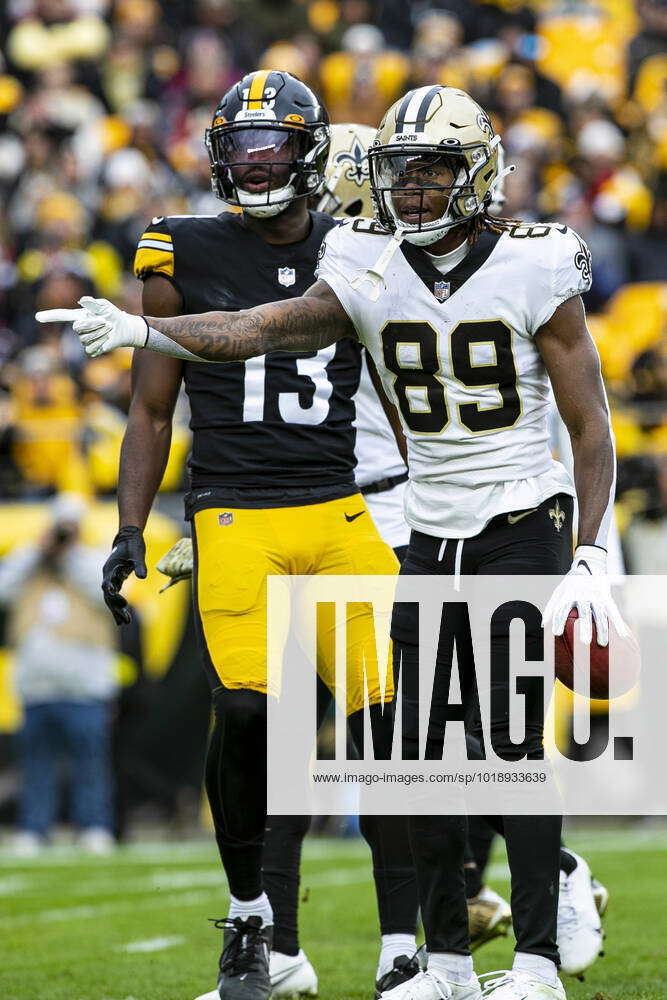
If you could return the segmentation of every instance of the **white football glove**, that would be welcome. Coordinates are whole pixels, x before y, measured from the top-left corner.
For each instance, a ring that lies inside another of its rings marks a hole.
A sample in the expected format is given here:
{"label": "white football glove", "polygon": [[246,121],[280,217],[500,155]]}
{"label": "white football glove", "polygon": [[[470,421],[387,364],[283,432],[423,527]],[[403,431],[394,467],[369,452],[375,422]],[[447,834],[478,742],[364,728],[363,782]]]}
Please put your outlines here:
{"label": "white football glove", "polygon": [[629,632],[612,597],[606,562],[606,551],[600,547],[583,545],[576,548],[572,565],[568,573],[555,589],[544,610],[542,621],[543,627],[551,622],[553,635],[562,635],[570,610],[577,608],[580,624],[580,638],[583,643],[590,645],[592,638],[592,622],[595,620],[598,646],[607,646],[609,641],[609,620],[620,638],[626,637]]}
{"label": "white football glove", "polygon": [[81,309],[57,309],[38,312],[35,317],[39,323],[71,322],[75,333],[79,336],[86,352],[91,357],[97,357],[119,347],[145,348],[148,337],[148,324],[143,317],[126,313],[119,309],[106,299],[95,299],[84,295],[79,301]]}

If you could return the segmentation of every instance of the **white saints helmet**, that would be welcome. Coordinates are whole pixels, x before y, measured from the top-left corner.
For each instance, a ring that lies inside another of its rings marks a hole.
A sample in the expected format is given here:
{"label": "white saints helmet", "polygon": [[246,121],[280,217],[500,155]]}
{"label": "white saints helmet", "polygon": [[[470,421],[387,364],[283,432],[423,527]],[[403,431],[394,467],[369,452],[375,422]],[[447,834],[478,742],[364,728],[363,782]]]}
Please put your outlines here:
{"label": "white saints helmet", "polygon": [[[499,174],[498,156],[500,141],[486,112],[467,94],[459,89],[435,85],[418,88],[408,93],[387,111],[369,151],[370,179],[379,222],[391,232],[418,246],[426,246],[440,239],[450,229],[474,218],[488,207],[492,199],[492,191]],[[447,193],[442,213],[437,219],[423,221],[421,208],[406,222],[399,215],[400,199],[414,196],[415,190],[419,191],[422,205],[427,192]],[[446,184],[428,178],[448,177]]]}
{"label": "white saints helmet", "polygon": [[331,140],[329,156],[325,171],[325,179],[322,195],[317,205],[318,210],[332,215],[359,216],[370,217],[374,214],[369,180],[368,149],[376,136],[376,130],[368,126],[355,124],[333,124],[331,128]]}

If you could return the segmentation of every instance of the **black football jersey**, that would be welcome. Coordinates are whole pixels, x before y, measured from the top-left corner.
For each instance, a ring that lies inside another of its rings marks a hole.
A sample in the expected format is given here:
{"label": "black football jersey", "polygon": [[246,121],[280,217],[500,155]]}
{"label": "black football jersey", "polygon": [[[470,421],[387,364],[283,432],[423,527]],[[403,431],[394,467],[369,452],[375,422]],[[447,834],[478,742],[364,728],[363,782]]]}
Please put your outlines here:
{"label": "black football jersey", "polygon": [[[279,352],[237,363],[184,363],[184,380],[190,403],[193,438],[190,471],[193,488],[210,486],[235,488],[298,487],[330,487],[353,484],[355,430],[353,424],[355,413],[353,398],[360,379],[360,345],[348,339],[316,352],[298,354]],[[318,250],[334,219],[313,211],[311,233],[302,241],[288,245],[269,245],[247,228],[241,214],[223,213],[217,216],[176,216],[154,219],[139,240],[135,261],[135,274],[142,280],[155,273],[166,276],[182,294],[185,315],[215,310],[234,311],[302,295],[313,282]]]}

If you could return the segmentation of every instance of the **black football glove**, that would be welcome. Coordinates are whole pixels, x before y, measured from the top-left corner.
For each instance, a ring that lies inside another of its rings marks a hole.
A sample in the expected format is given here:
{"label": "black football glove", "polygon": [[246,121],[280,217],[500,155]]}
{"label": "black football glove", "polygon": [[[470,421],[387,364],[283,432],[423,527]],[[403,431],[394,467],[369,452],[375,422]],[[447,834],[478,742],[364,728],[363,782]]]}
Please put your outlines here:
{"label": "black football glove", "polygon": [[112,551],[103,568],[103,579],[102,588],[106,604],[113,615],[117,626],[131,622],[131,614],[127,602],[120,592],[123,583],[133,571],[141,580],[147,576],[145,561],[145,544],[141,529],[132,525],[120,529],[113,542]]}

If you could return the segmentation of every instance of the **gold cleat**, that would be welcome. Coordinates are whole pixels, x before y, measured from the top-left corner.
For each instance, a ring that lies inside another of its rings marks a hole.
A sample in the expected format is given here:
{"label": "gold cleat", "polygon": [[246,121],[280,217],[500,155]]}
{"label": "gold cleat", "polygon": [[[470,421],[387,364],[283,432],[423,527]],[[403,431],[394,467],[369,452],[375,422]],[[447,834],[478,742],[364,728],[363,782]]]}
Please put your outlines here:
{"label": "gold cleat", "polygon": [[185,537],[178,540],[172,547],[159,561],[156,566],[157,570],[164,575],[170,578],[169,582],[160,589],[160,593],[182,580],[190,579],[193,571],[193,548],[191,538]]}
{"label": "gold cleat", "polygon": [[510,906],[501,896],[491,889],[485,886],[481,890],[477,896],[467,900],[471,951],[475,950],[495,937],[506,936],[512,921]]}
{"label": "gold cleat", "polygon": [[591,883],[593,895],[598,912],[601,918],[606,912],[609,900],[609,892],[605,886],[600,883],[597,879],[592,878]]}

